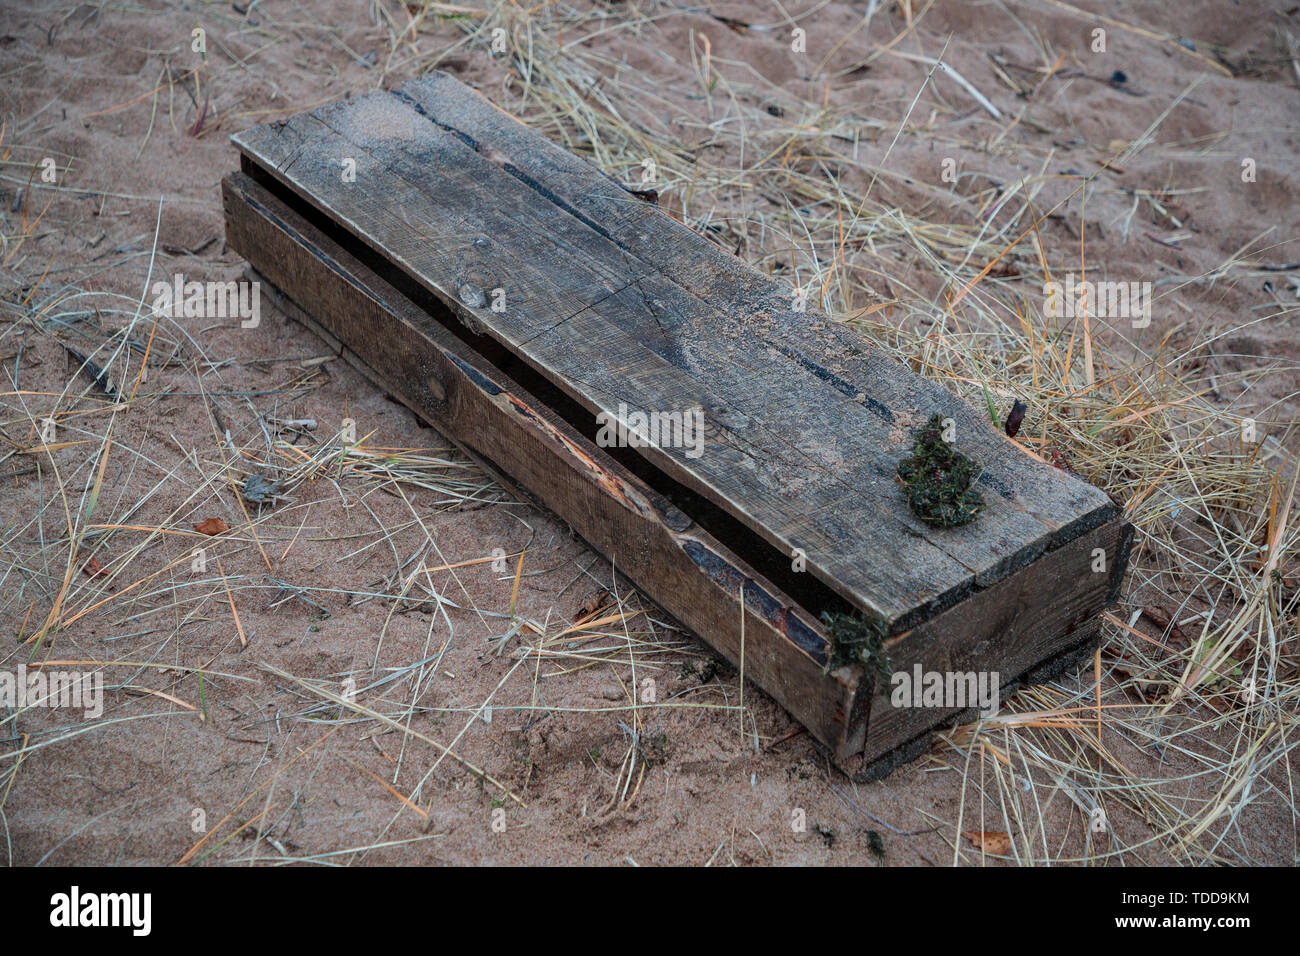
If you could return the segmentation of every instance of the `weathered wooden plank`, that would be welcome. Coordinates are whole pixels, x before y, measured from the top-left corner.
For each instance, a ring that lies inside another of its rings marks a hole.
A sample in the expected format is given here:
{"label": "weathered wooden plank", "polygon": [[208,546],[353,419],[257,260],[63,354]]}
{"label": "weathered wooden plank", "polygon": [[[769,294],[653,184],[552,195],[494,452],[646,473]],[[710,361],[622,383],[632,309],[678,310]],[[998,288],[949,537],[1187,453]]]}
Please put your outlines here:
{"label": "weathered wooden plank", "polygon": [[[655,268],[703,301],[728,303],[730,314],[744,316],[754,333],[770,345],[768,367],[783,371],[779,358],[814,371],[845,397],[866,396],[867,401],[840,403],[835,409],[844,430],[872,437],[866,452],[888,450],[884,469],[891,474],[898,457],[895,440],[882,440],[874,419],[923,421],[936,411],[957,421],[960,443],[968,435],[985,470],[981,480],[990,502],[978,536],[921,528],[978,573],[981,587],[1034,559],[1043,550],[1114,517],[1117,513],[1101,492],[1032,461],[963,402],[937,384],[915,376],[816,309],[794,310],[790,286],[759,274],[707,238],[675,222],[575,156],[508,116],[480,95],[446,74],[436,73],[407,83],[394,94],[408,100],[438,127],[475,145],[476,149],[516,177],[546,190],[559,205],[603,232],[642,268]],[[1034,524],[1051,534],[1047,542],[1033,537]]]}
{"label": "weathered wooden plank", "polygon": [[858,692],[858,675],[847,669],[825,673],[826,641],[817,622],[775,586],[561,419],[431,316],[301,216],[244,174],[232,174],[222,182],[229,244],[257,264],[258,271],[287,297],[285,306],[314,327],[379,386],[390,391],[509,482],[556,512],[667,610],[738,665],[741,657],[741,590],[744,594],[745,671],[844,762],[860,755],[865,738],[867,694]]}
{"label": "weathered wooden plank", "polygon": [[[385,160],[382,194],[340,181],[335,158],[362,151],[357,130],[348,139],[307,115],[266,134],[257,151],[263,162],[275,161],[282,177],[355,235],[366,239],[423,283],[472,326],[492,334],[594,412],[614,412],[621,403],[635,409],[684,409],[703,405],[710,428],[706,455],[692,460],[681,447],[644,449],[671,476],[696,488],[785,550],[803,541],[809,566],[867,608],[892,620],[970,576],[966,570],[942,552],[910,537],[913,562],[880,561],[877,545],[857,533],[860,526],[898,523],[902,539],[906,509],[882,509],[795,451],[790,438],[774,434],[761,422],[726,416],[732,397],[718,394],[709,380],[694,377],[659,358],[637,335],[606,314],[612,294],[627,283],[619,276],[603,276],[584,266],[583,244],[602,240],[572,217],[547,217],[538,212],[533,196],[512,180],[496,181],[477,154],[461,155],[463,148],[412,113],[398,136],[408,155]],[[510,307],[502,314],[468,304],[460,294],[468,281],[479,289],[503,288]],[[242,146],[254,139],[252,130],[239,138]]]}
{"label": "weathered wooden plank", "polygon": [[[736,410],[744,427],[717,424],[707,463],[647,450],[672,477],[696,487],[781,548],[804,547],[812,571],[859,606],[879,613],[900,628],[914,624],[1115,513],[1100,491],[1030,461],[946,392],[849,341],[819,314],[796,316],[770,283],[741,268],[715,246],[632,197],[489,107],[462,87],[442,94],[408,86],[394,108],[391,93],[323,109],[314,116],[241,134],[236,140],[244,151],[453,303],[463,287],[509,278],[507,317],[462,305],[461,312],[568,386],[576,381],[587,408],[677,408],[683,400],[707,403],[723,423]],[[921,525],[908,512],[891,473],[907,446],[896,439],[899,420],[923,421],[935,407],[952,415],[986,471],[988,511],[974,528],[939,532]],[[383,202],[338,178],[337,161],[349,154],[383,172]],[[727,316],[707,303],[712,298],[759,316],[760,333],[728,342]],[[557,283],[553,266],[540,276],[533,263],[566,263]],[[834,366],[847,357],[856,378],[846,380]],[[822,358],[828,342],[844,346],[833,359]]]}

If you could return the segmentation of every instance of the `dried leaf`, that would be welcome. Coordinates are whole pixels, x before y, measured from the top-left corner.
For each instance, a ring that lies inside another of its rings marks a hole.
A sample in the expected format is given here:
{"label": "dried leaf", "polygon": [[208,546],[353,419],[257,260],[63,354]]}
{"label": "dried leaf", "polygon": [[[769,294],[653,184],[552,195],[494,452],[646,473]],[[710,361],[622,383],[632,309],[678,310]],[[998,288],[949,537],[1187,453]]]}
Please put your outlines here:
{"label": "dried leaf", "polygon": [[279,487],[278,483],[268,481],[258,473],[249,476],[242,489],[242,494],[245,499],[251,502],[261,504],[269,498],[273,499],[279,496]]}
{"label": "dried leaf", "polygon": [[91,557],[83,564],[82,571],[92,577],[99,575],[107,574],[106,570],[95,557]]}
{"label": "dried leaf", "polygon": [[1025,403],[1017,399],[1014,401],[1012,410],[1008,415],[1004,427],[1005,431],[1008,436],[1013,438],[1017,435],[1022,423],[1027,407]]}
{"label": "dried leaf", "polygon": [[195,525],[195,530],[205,535],[214,536],[225,532],[229,530],[229,526],[225,521],[220,518],[209,518]]}
{"label": "dried leaf", "polygon": [[589,618],[605,606],[610,593],[604,588],[600,588],[591,594],[583,603],[575,613],[572,619],[575,622]]}
{"label": "dried leaf", "polygon": [[1011,837],[1009,833],[1000,831],[963,831],[962,835],[974,845],[990,855],[1008,855],[1011,849]]}

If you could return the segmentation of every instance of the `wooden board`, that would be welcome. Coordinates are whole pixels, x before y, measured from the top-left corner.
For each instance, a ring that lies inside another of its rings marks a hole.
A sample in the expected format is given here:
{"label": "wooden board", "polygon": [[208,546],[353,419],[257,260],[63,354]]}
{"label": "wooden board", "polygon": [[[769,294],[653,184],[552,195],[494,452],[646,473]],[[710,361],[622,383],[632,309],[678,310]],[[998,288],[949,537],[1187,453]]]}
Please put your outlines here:
{"label": "wooden board", "polygon": [[[823,609],[859,609],[887,624],[891,661],[983,661],[1009,680],[1085,638],[1121,575],[1128,544],[1119,510],[1099,489],[1032,459],[946,390],[915,375],[815,310],[799,311],[792,290],[745,267],[734,257],[500,111],[449,76],[434,76],[237,134],[245,171],[225,181],[229,242],[312,319],[352,351],[383,385],[555,510],[606,554],[640,540],[640,570],[618,563],[651,596],[730,657],[736,642],[736,588],[708,594],[712,609],[671,607],[661,575],[746,582],[782,612],[757,611],[772,632],[748,632],[746,670],[846,761],[924,732],[946,715],[866,706],[854,673],[820,674],[826,647],[814,615]],[[958,448],[980,463],[985,512],[966,528],[935,530],[911,514],[894,472],[910,449],[913,430],[936,412],[955,420]],[[684,447],[596,448],[596,414],[620,409],[702,412],[706,425],[703,455]],[[583,515],[631,506],[637,535],[603,540]],[[515,396],[551,438],[515,434],[488,406],[514,405],[500,395]],[[572,459],[584,463],[573,475],[554,478],[548,469]],[[776,647],[762,676],[748,655],[766,653],[769,640]],[[499,389],[480,401],[475,374]],[[1091,570],[1096,548],[1107,552],[1105,573]],[[794,549],[807,556],[805,573],[791,568]],[[771,621],[800,621],[796,638]]]}

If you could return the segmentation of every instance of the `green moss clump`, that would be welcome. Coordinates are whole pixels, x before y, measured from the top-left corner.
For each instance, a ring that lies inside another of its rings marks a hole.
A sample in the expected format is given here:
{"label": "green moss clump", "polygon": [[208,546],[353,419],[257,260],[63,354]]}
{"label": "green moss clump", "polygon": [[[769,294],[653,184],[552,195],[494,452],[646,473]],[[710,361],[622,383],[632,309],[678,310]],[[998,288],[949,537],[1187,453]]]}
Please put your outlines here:
{"label": "green moss clump", "polygon": [[979,515],[984,505],[980,493],[971,486],[981,472],[976,463],[956,450],[953,445],[943,440],[943,419],[936,413],[919,432],[911,456],[900,462],[897,471],[904,485],[910,507],[921,520],[934,527],[949,528],[967,524]]}
{"label": "green moss clump", "polygon": [[858,614],[834,613],[822,613],[821,618],[830,641],[827,671],[855,663],[863,665],[869,677],[888,681],[891,669],[889,661],[884,651],[883,644],[887,629],[883,620]]}

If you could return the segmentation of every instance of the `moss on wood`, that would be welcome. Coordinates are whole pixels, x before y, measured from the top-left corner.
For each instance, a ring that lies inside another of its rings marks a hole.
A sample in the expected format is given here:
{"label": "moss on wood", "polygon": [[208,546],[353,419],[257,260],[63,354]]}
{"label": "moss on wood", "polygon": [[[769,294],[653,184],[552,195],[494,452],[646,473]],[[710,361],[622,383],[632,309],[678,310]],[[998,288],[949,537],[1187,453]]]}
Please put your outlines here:
{"label": "moss on wood", "polygon": [[903,483],[911,510],[923,521],[935,527],[946,528],[964,525],[974,520],[983,509],[983,501],[978,491],[972,487],[980,472],[979,466],[943,438],[943,419],[936,413],[918,433],[911,455],[899,463],[897,471]]}
{"label": "moss on wood", "polygon": [[889,681],[890,663],[884,651],[883,644],[887,629],[884,620],[859,614],[839,613],[823,613],[821,617],[830,641],[827,669],[832,670],[855,663],[863,666],[869,678]]}

